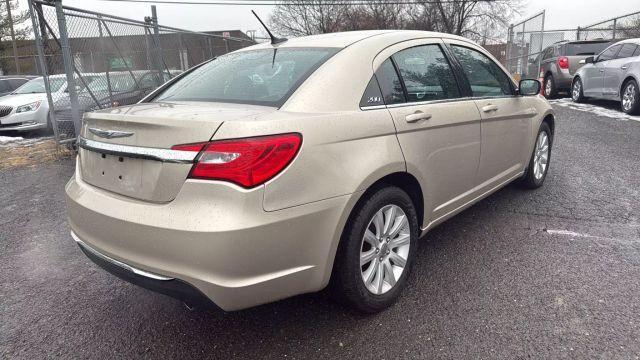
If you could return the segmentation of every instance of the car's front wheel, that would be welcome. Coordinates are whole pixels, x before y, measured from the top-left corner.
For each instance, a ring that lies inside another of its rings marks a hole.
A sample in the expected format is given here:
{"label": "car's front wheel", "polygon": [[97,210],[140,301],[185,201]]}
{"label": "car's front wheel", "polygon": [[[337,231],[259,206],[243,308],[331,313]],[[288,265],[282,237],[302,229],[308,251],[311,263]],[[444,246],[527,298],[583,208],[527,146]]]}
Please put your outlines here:
{"label": "car's front wheel", "polygon": [[368,313],[378,312],[390,306],[396,301],[405,285],[411,269],[419,235],[419,227],[415,207],[407,193],[397,187],[389,186],[375,191],[354,210],[341,239],[341,245],[337,255],[332,278],[332,290],[339,298],[358,310]]}
{"label": "car's front wheel", "polygon": [[633,115],[640,114],[640,88],[635,80],[630,80],[623,86],[622,97],[622,109],[625,113]]}
{"label": "car's front wheel", "polygon": [[572,92],[571,90],[572,99],[574,102],[579,103],[584,101],[584,96],[583,85],[580,78],[576,78],[573,83],[572,86]]}

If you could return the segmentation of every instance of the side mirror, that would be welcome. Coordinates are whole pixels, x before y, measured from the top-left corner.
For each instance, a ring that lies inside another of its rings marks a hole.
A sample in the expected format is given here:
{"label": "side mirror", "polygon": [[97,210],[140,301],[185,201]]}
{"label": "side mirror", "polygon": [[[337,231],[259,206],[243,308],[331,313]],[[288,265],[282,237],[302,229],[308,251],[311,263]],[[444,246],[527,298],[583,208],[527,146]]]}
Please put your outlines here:
{"label": "side mirror", "polygon": [[584,63],[589,64],[595,63],[595,59],[594,56],[591,56],[587,57],[584,61]]}
{"label": "side mirror", "polygon": [[541,89],[541,85],[540,81],[533,79],[524,79],[519,82],[519,86],[518,91],[519,95],[526,96],[534,96],[540,94]]}

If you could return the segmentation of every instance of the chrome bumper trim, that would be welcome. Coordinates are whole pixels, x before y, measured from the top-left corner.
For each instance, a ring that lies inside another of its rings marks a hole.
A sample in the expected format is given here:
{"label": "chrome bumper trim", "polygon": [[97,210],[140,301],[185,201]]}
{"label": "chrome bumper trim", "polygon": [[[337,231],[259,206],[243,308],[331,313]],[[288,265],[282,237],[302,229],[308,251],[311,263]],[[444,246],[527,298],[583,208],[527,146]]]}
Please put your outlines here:
{"label": "chrome bumper trim", "polygon": [[90,252],[96,256],[104,260],[117,266],[141,276],[156,280],[168,281],[169,280],[174,280],[174,278],[164,276],[148,272],[134,267],[114,259],[105,255],[88,245],[86,243],[79,239],[77,235],[71,230],[71,236],[78,245],[84,249]]}
{"label": "chrome bumper trim", "polygon": [[144,147],[106,143],[79,137],[78,140],[78,146],[87,150],[113,155],[135,158],[139,158],[164,162],[171,163],[193,163],[197,155],[197,152],[156,148]]}

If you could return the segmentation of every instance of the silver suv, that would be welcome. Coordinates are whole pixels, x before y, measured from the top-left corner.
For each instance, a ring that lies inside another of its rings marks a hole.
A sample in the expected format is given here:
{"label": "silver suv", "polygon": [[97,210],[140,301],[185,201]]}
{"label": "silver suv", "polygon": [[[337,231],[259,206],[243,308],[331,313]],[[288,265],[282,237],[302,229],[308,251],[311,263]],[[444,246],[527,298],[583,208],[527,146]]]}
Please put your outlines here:
{"label": "silver suv", "polygon": [[595,98],[620,101],[623,112],[630,114],[640,114],[640,90],[638,85],[640,81],[640,38],[621,41],[606,49],[596,57],[589,57],[585,59],[585,65],[575,75],[572,86],[572,98],[574,102],[581,102],[588,98]]}

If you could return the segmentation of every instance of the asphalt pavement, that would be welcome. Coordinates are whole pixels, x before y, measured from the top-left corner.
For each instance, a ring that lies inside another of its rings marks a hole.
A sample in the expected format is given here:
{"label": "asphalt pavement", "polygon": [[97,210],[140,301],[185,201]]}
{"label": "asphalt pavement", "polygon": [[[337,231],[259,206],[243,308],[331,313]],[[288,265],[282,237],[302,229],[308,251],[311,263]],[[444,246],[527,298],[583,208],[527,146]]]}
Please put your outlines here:
{"label": "asphalt pavement", "polygon": [[640,357],[640,122],[600,116],[586,111],[557,106],[556,135],[549,174],[542,189],[525,192],[512,184],[433,230],[421,240],[417,261],[405,293],[395,306],[377,315],[364,316],[345,309],[322,294],[309,294],[235,313],[189,311],[178,301],[128,284],[103,271],[84,256],[68,234],[63,188],[75,169],[71,159],[0,172],[0,359],[83,358],[151,358],[160,359],[219,358],[366,358],[371,359],[424,358],[547,359],[573,358],[636,359]]}

